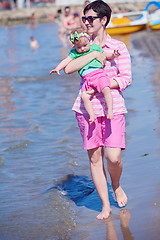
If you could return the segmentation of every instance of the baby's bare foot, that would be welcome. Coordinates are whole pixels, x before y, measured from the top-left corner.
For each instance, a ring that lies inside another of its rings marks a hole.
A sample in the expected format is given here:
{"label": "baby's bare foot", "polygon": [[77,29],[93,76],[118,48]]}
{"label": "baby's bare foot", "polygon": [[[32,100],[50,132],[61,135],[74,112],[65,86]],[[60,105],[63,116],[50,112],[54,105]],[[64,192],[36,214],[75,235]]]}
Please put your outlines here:
{"label": "baby's bare foot", "polygon": [[114,115],[112,114],[107,114],[107,119],[114,119]]}
{"label": "baby's bare foot", "polygon": [[114,117],[112,109],[108,109],[107,119],[113,119]]}
{"label": "baby's bare foot", "polygon": [[128,200],[126,195],[122,188],[120,187],[122,186],[114,187],[113,185],[113,189],[116,197],[117,202],[119,207],[123,207],[127,204],[127,200]]}
{"label": "baby's bare foot", "polygon": [[108,218],[112,212],[111,207],[110,209],[110,205],[109,207],[104,207],[103,206],[102,211],[97,217],[98,220],[104,220]]}
{"label": "baby's bare foot", "polygon": [[92,115],[94,116],[90,116],[89,122],[90,126],[96,119],[97,118],[96,115]]}

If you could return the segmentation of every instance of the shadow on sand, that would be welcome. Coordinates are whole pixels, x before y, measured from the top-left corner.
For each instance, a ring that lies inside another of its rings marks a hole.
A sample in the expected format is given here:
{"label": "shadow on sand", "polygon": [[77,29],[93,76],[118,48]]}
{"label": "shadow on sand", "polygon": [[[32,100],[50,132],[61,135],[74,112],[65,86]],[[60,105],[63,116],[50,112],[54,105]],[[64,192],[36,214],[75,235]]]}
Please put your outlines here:
{"label": "shadow on sand", "polygon": [[[73,201],[74,201],[77,206],[84,206],[88,208],[89,209],[96,211],[101,211],[102,206],[101,201],[95,188],[92,180],[90,180],[85,176],[80,176],[71,174],[66,176],[63,179],[56,183],[57,184],[46,191],[50,191],[54,189],[58,189],[61,193]],[[114,200],[112,187],[108,182],[108,188],[110,204],[112,206],[118,207],[118,203]]]}

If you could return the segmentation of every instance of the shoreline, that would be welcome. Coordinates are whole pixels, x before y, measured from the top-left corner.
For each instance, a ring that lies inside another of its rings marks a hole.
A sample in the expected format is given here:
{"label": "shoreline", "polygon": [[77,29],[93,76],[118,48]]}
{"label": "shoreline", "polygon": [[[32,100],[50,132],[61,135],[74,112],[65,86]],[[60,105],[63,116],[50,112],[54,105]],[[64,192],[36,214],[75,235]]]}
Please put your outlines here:
{"label": "shoreline", "polygon": [[[20,24],[29,23],[31,14],[35,12],[36,20],[39,23],[44,23],[49,21],[49,15],[54,15],[52,16],[56,17],[57,10],[61,8],[62,9],[65,7],[63,6],[48,5],[48,6],[39,7],[35,7],[19,9],[14,8],[11,10],[0,10],[0,25],[9,25]],[[120,8],[125,9],[126,12],[137,11],[143,11],[148,2],[147,1],[145,2],[136,3],[136,7],[134,3],[128,3],[122,4],[124,3],[120,3],[114,4],[116,3],[110,4],[109,5],[111,6],[113,13],[117,13],[118,9]],[[70,6],[72,12],[79,11],[82,9],[82,6]]]}

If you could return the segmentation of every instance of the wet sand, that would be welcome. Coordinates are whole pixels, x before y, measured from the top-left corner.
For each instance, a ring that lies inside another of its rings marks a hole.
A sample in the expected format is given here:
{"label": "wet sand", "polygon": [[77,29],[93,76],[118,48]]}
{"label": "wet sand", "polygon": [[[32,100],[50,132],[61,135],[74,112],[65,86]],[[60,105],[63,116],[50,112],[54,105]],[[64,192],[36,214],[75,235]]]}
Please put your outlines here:
{"label": "wet sand", "polygon": [[[159,159],[160,155],[160,73],[159,65],[160,61],[160,51],[158,45],[160,37],[160,32],[151,32],[143,31],[127,36],[117,37],[127,42],[130,37],[129,49],[132,58],[133,84],[124,93],[128,110],[126,117],[126,135],[127,145],[126,149],[123,153],[124,170],[121,180],[121,184],[128,196],[128,205],[123,209],[118,208],[112,198],[111,205],[113,212],[112,217],[105,221],[97,221],[95,217],[99,214],[96,210],[95,201],[101,209],[101,205],[96,192],[92,197],[88,195],[88,202],[81,207],[77,209],[78,221],[78,225],[76,231],[72,238],[73,240],[84,239],[90,240],[103,239],[114,240],[119,239],[130,240],[134,239],[139,240],[145,239],[146,240],[159,239],[160,233],[159,223],[160,219],[159,209],[160,205],[159,195],[160,185],[160,177],[159,173],[160,169]],[[114,197],[111,189],[110,192],[110,198]],[[109,176],[107,181],[110,182]]]}

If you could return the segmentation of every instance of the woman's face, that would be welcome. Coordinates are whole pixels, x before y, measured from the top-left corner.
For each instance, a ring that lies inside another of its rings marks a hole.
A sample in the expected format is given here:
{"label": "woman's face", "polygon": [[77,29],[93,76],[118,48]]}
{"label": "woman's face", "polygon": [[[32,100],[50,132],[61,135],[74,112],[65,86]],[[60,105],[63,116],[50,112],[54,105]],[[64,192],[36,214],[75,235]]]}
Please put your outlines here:
{"label": "woman's face", "polygon": [[93,17],[97,17],[97,13],[95,12],[91,9],[88,11],[87,11],[85,15],[86,19],[85,24],[89,34],[96,34],[102,27],[103,29],[103,26],[100,18],[93,18],[93,20],[92,21],[88,21],[87,18],[87,17],[91,16]]}
{"label": "woman's face", "polygon": [[65,16],[69,16],[70,14],[70,8],[66,8],[65,11]]}

